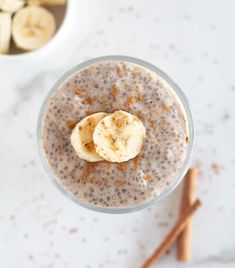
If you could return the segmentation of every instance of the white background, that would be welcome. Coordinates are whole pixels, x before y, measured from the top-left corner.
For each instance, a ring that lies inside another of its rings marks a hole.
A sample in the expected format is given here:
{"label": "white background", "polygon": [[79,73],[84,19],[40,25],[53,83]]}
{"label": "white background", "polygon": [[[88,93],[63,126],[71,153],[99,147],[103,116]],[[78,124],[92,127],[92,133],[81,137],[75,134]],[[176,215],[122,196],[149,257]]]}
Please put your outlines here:
{"label": "white background", "polygon": [[[203,202],[203,206],[194,217],[193,229],[192,262],[184,265],[175,260],[175,247],[171,248],[170,253],[159,260],[159,267],[170,267],[229,268],[235,267],[235,82],[234,68],[235,56],[234,16],[235,2],[227,0],[181,0],[177,1],[163,0],[121,0],[85,1],[81,1],[77,16],[82,13],[85,18],[81,25],[71,25],[73,32],[61,45],[45,58],[30,62],[15,61],[12,68],[0,58],[0,226],[0,268],[42,268],[51,267],[62,268],[66,267],[79,268],[137,268],[152,253],[177,220],[181,186],[159,204],[140,212],[123,215],[107,215],[89,211],[80,207],[62,195],[50,181],[42,166],[38,155],[36,137],[36,126],[39,109],[42,102],[49,90],[65,71],[84,60],[94,57],[111,54],[121,54],[138,57],[150,62],[161,68],[175,80],[187,95],[195,115],[197,139],[192,163],[200,164],[201,174],[198,180],[197,195]],[[220,173],[216,175],[211,166],[214,162],[220,165]],[[83,29],[81,35],[77,28]]]}

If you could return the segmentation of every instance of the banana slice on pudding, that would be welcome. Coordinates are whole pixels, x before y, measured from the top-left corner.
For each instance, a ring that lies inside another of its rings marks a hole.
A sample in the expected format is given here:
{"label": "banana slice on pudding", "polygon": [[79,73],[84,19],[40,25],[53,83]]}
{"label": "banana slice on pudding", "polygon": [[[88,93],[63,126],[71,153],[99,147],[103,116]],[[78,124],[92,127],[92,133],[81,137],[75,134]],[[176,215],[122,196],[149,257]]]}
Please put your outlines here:
{"label": "banana slice on pudding", "polygon": [[113,162],[123,162],[133,158],[139,153],[142,147],[146,132],[145,128],[141,121],[137,117],[126,112],[121,110],[113,113],[103,118],[97,125],[94,131],[93,138],[94,143],[96,148],[96,152],[103,158],[108,161]]}
{"label": "banana slice on pudding", "polygon": [[21,48],[25,50],[33,50],[38,48],[44,45],[53,35],[56,29],[56,25],[54,17],[49,11],[44,8],[36,6],[30,6],[23,8],[18,11],[13,18],[12,35],[17,47]]}
{"label": "banana slice on pudding", "polygon": [[93,133],[96,126],[103,118],[107,116],[107,113],[101,112],[99,112],[86,117],[79,122],[74,128],[71,135],[71,143],[77,155],[81,158],[90,162],[95,162],[102,161],[103,159],[98,153],[97,155],[96,149],[93,142]]}

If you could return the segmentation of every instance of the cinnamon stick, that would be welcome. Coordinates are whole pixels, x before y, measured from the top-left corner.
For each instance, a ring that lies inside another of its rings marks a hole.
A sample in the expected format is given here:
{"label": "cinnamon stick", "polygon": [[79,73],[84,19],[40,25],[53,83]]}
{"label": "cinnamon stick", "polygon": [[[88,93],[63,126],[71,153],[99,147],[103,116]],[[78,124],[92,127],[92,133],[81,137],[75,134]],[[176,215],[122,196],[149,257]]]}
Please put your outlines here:
{"label": "cinnamon stick", "polygon": [[[185,177],[184,182],[182,193],[180,209],[180,218],[195,200],[195,191],[196,179],[198,175],[198,171],[196,168],[192,168],[190,169],[189,169]],[[189,219],[183,231],[179,236],[177,240],[177,249],[176,256],[178,260],[183,261],[185,262],[190,260],[191,256],[191,251],[192,223],[192,219],[193,218]]]}
{"label": "cinnamon stick", "polygon": [[186,225],[189,219],[201,205],[201,204],[200,200],[197,199],[189,208],[186,212],[178,221],[171,231],[164,240],[161,244],[154,252],[150,257],[150,258],[146,260],[146,261],[142,266],[142,268],[150,268],[156,263],[160,256],[164,254],[170,247],[174,242],[180,233],[182,232]]}

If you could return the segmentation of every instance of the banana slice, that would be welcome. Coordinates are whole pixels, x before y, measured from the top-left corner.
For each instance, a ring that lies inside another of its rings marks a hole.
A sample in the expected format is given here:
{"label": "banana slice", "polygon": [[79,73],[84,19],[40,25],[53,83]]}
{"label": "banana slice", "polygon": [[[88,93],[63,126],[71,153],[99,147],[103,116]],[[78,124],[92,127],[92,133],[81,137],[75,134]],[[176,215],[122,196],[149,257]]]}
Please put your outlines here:
{"label": "banana slice", "polygon": [[121,110],[115,112],[112,114],[107,116],[98,123],[93,134],[93,138],[97,153],[103,158],[108,161],[113,162],[121,162],[126,161],[135,157],[140,151],[142,147],[144,138],[146,133],[145,128],[142,123],[137,117],[126,112]]}
{"label": "banana slice", "polygon": [[16,11],[24,6],[25,2],[24,0],[1,0],[0,3],[0,9],[6,12],[12,13],[16,12]]}
{"label": "banana slice", "polygon": [[1,12],[0,13],[0,54],[4,54],[8,53],[10,45],[11,33],[11,15],[7,13]]}
{"label": "banana slice", "polygon": [[93,133],[96,126],[98,122],[104,118],[107,114],[103,112],[99,112],[86,117],[79,122],[75,127],[72,132],[71,137],[71,143],[77,155],[81,158],[90,162],[96,162],[101,161],[104,159],[99,155],[97,154],[93,141]]}
{"label": "banana slice", "polygon": [[49,11],[44,8],[35,6],[32,6],[23,8],[16,13],[13,19],[13,23],[12,30],[13,38],[17,46],[25,50],[33,50],[38,48],[44,45],[53,35],[56,29],[56,25],[54,17]]}
{"label": "banana slice", "polygon": [[66,0],[28,0],[27,3],[29,5],[64,5],[66,4]]}

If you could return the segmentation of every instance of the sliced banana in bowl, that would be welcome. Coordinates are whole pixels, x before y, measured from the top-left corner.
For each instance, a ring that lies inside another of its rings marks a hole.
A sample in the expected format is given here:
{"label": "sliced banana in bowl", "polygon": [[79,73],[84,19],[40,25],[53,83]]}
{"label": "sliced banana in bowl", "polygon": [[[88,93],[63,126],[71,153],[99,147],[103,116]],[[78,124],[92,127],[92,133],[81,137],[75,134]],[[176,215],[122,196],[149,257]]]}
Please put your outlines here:
{"label": "sliced banana in bowl", "polygon": [[27,0],[27,4],[30,5],[52,5],[50,6],[59,5],[64,5],[66,4],[66,0]]}
{"label": "sliced banana in bowl", "polygon": [[17,46],[18,47],[27,50],[33,50],[38,48],[45,44],[54,34],[56,29],[56,25],[55,20],[53,16],[49,11],[44,8],[36,6],[29,6],[19,10],[15,15],[13,19],[12,32],[13,38]]}
{"label": "sliced banana in bowl", "polygon": [[96,151],[101,157],[108,161],[113,162],[123,162],[133,158],[140,152],[143,145],[144,140],[146,132],[145,128],[141,121],[135,116],[131,114],[121,110],[113,113],[103,118],[97,125],[94,131],[93,140],[95,145]]}
{"label": "sliced banana in bowl", "polygon": [[11,31],[11,16],[9,13],[1,12],[0,13],[0,54],[4,54],[8,53],[10,47]]}
{"label": "sliced banana in bowl", "polygon": [[98,153],[97,155],[96,149],[93,142],[93,133],[95,128],[100,120],[107,116],[107,113],[101,112],[99,112],[86,117],[79,122],[74,128],[71,134],[71,143],[77,155],[82,159],[86,160],[90,162],[95,162],[102,161],[103,159]]}
{"label": "sliced banana in bowl", "polygon": [[25,1],[23,0],[0,0],[0,9],[5,12],[12,13],[16,12],[18,10],[24,6],[25,5]]}
{"label": "sliced banana in bowl", "polygon": [[[71,9],[75,10],[73,5],[67,5],[68,0],[0,0],[0,11],[1,15],[0,24],[0,54],[8,54],[14,57],[15,55],[33,51],[45,45],[53,36],[56,32],[61,33],[65,27],[62,23],[69,18],[69,13]],[[55,43],[58,42],[58,36],[57,38],[53,38]],[[9,29],[9,23],[10,25],[10,32]],[[6,12],[9,15],[5,15]],[[10,39],[9,38],[9,32],[10,34]],[[5,40],[9,40],[9,42]]]}

